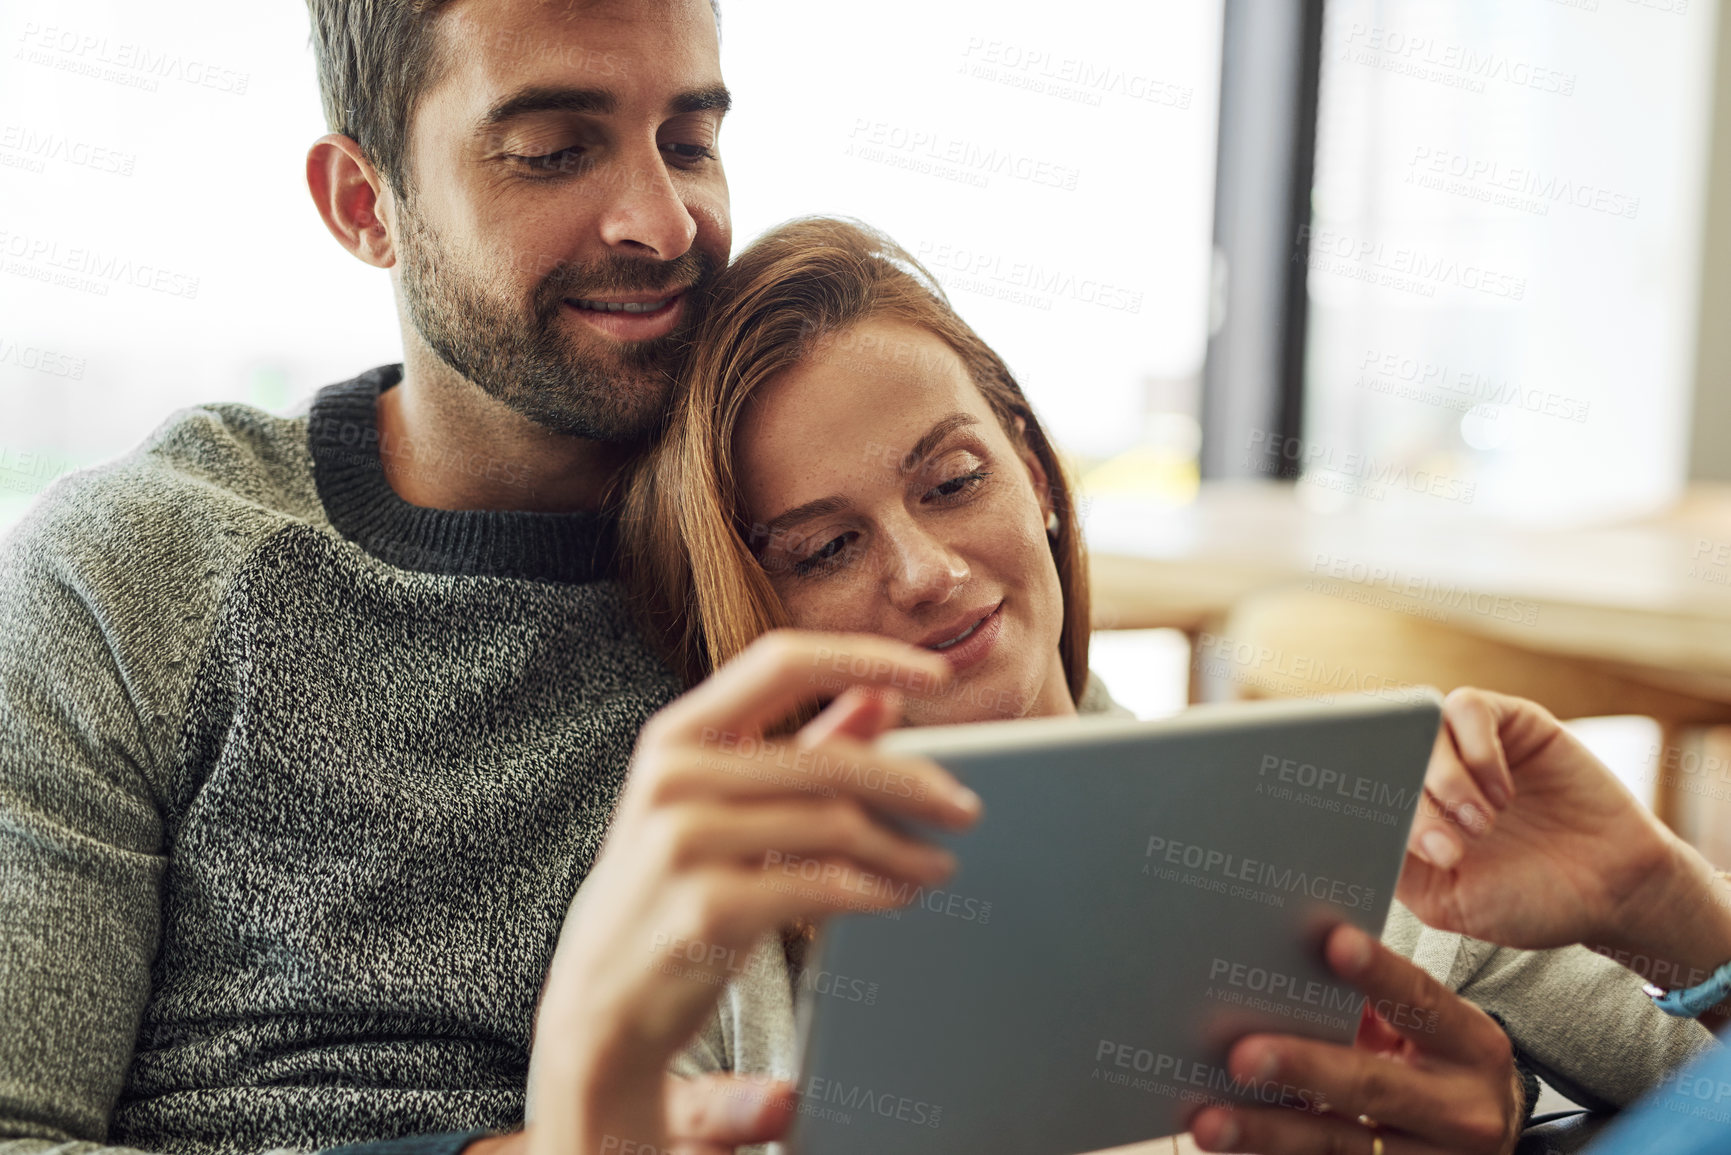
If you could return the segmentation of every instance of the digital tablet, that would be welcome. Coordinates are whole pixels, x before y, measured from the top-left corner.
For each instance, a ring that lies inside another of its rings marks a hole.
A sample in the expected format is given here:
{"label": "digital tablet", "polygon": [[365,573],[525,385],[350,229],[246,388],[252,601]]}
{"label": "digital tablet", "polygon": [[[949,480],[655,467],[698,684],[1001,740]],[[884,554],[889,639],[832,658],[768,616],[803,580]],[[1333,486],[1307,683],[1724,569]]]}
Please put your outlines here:
{"label": "digital tablet", "polygon": [[886,736],[886,747],[932,756],[982,796],[984,813],[971,831],[925,834],[956,852],[960,868],[944,887],[909,888],[911,902],[898,912],[835,917],[822,933],[800,980],[800,1102],[787,1144],[794,1155],[1057,1155],[1101,1149],[1177,1133],[1203,1103],[1237,1100],[1305,1106],[1306,1088],[1236,1082],[1223,1067],[1231,1042],[1263,1029],[1350,1043],[1364,998],[1330,974],[1320,940],[1342,920],[1381,935],[1440,717],[1440,700],[1251,703],[1196,708],[1166,721],[1046,719],[906,730]]}

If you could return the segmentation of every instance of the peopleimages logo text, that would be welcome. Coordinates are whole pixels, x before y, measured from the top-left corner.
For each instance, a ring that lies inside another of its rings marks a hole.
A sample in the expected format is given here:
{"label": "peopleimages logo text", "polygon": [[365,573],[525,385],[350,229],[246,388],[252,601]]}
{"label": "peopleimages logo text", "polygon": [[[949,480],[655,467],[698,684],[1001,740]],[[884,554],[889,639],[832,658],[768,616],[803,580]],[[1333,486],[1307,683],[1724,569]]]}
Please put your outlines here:
{"label": "peopleimages logo text", "polygon": [[1259,777],[1268,777],[1271,773],[1278,781],[1324,792],[1331,792],[1343,798],[1404,811],[1415,801],[1414,795],[1403,788],[1396,788],[1385,782],[1271,754],[1264,754],[1259,767]]}
{"label": "peopleimages logo text", "polygon": [[1290,894],[1301,894],[1350,909],[1372,910],[1376,899],[1375,889],[1225,852],[1154,835],[1148,838],[1145,856],[1150,860],[1207,874],[1231,881],[1251,884]]}
{"label": "peopleimages logo text", "polygon": [[[1253,1099],[1267,1105],[1319,1113],[1325,1106],[1320,1093],[1310,1089],[1254,1078],[1240,1079],[1230,1074],[1225,1068],[1120,1041],[1101,1039],[1097,1045],[1095,1062],[1124,1073],[1135,1072],[1159,1082],[1200,1088],[1218,1095],[1222,1103],[1231,1100]],[[1101,1078],[1101,1068],[1096,1065],[1094,1078]],[[1123,1084],[1124,1077],[1108,1080]]]}
{"label": "peopleimages logo text", "polygon": [[942,1120],[943,1107],[914,1097],[848,1084],[811,1075],[802,1091],[802,1099],[809,1103],[818,1103],[851,1111],[858,1111],[930,1128],[939,1128]]}
{"label": "peopleimages logo text", "polygon": [[1448,285],[1514,301],[1523,301],[1527,284],[1526,279],[1482,264],[1434,254],[1406,246],[1388,246],[1383,240],[1357,237],[1335,228],[1315,227],[1307,223],[1298,228],[1298,245],[1308,251],[1313,262],[1323,258],[1337,258],[1370,268],[1406,276],[1421,284]]}
{"label": "peopleimages logo text", "polygon": [[1216,957],[1210,964],[1209,980],[1252,992],[1354,1017],[1361,1012],[1366,997],[1353,989],[1281,973]]}
{"label": "peopleimages logo text", "polygon": [[1421,33],[1417,34],[1356,22],[1351,25],[1344,47],[1345,51],[1371,54],[1360,63],[1371,63],[1378,60],[1415,67],[1413,74],[1426,79],[1428,69],[1473,81],[1481,92],[1485,81],[1497,81],[1563,96],[1573,95],[1577,75],[1546,67],[1495,50],[1441,40]]}

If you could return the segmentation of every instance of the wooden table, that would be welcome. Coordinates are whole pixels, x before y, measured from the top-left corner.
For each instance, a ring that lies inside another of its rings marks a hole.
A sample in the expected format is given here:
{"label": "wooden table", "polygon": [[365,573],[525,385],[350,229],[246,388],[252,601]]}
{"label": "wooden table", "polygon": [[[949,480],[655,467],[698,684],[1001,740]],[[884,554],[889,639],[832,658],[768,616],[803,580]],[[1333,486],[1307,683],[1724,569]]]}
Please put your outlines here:
{"label": "wooden table", "polygon": [[[1564,717],[1641,713],[1659,719],[1671,738],[1686,727],[1731,722],[1731,486],[1701,486],[1662,516],[1615,524],[1561,529],[1530,529],[1494,524],[1455,512],[1421,516],[1376,509],[1329,513],[1310,507],[1298,486],[1268,482],[1206,485],[1195,503],[1166,509],[1126,500],[1094,499],[1086,507],[1096,628],[1178,628],[1192,637],[1199,672],[1227,682],[1242,696],[1273,696],[1352,687],[1326,673],[1346,666],[1381,683],[1476,684],[1536,698]],[[1668,820],[1677,819],[1676,791],[1662,791],[1655,803]]]}

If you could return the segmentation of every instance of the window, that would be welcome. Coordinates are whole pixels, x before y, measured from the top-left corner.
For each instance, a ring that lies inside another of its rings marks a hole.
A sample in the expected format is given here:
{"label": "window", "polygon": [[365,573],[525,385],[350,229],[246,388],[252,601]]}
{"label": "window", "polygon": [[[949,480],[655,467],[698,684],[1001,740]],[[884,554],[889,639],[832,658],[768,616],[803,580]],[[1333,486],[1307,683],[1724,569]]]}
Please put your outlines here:
{"label": "window", "polygon": [[1303,491],[1323,506],[1452,513],[1556,524],[1651,510],[1676,497],[1685,476],[1716,13],[1712,0],[1561,0],[1515,4],[1495,1],[1332,0],[1327,7],[1308,279],[1310,299]]}
{"label": "window", "polygon": [[[1137,445],[1148,413],[1192,403],[1205,337],[1220,0],[944,3],[884,0],[869,11],[797,0],[723,0],[723,71],[739,102],[721,137],[734,200],[736,246],[783,218],[819,212],[855,215],[887,231],[934,269],[961,311],[1010,362],[1066,449],[1091,461]],[[0,26],[10,57],[0,76],[0,353],[0,528],[10,524],[54,476],[125,452],[177,407],[223,399],[283,410],[321,386],[401,356],[396,317],[386,277],[350,258],[329,238],[310,203],[301,169],[307,145],[324,131],[303,6],[267,4],[241,21],[215,0],[138,7],[109,1],[65,6],[41,2],[12,7]]]}

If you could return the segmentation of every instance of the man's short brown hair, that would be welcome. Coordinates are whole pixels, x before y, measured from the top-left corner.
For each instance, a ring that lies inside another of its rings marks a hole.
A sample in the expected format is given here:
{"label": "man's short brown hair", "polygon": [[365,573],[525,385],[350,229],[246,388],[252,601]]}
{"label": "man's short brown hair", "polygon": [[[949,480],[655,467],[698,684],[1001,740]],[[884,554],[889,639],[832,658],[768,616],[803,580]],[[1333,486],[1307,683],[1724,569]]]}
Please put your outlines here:
{"label": "man's short brown hair", "polygon": [[307,0],[322,103],[328,130],[351,137],[400,199],[409,193],[407,158],[409,127],[417,98],[431,83],[440,64],[436,18],[453,0]]}
{"label": "man's short brown hair", "polygon": [[[436,27],[437,18],[453,0],[307,0],[322,103],[327,127],[356,141],[364,155],[385,178],[399,199],[407,200],[411,185],[407,158],[409,129],[417,98],[436,80],[443,63]],[[711,6],[719,23],[719,0],[711,0]]]}

